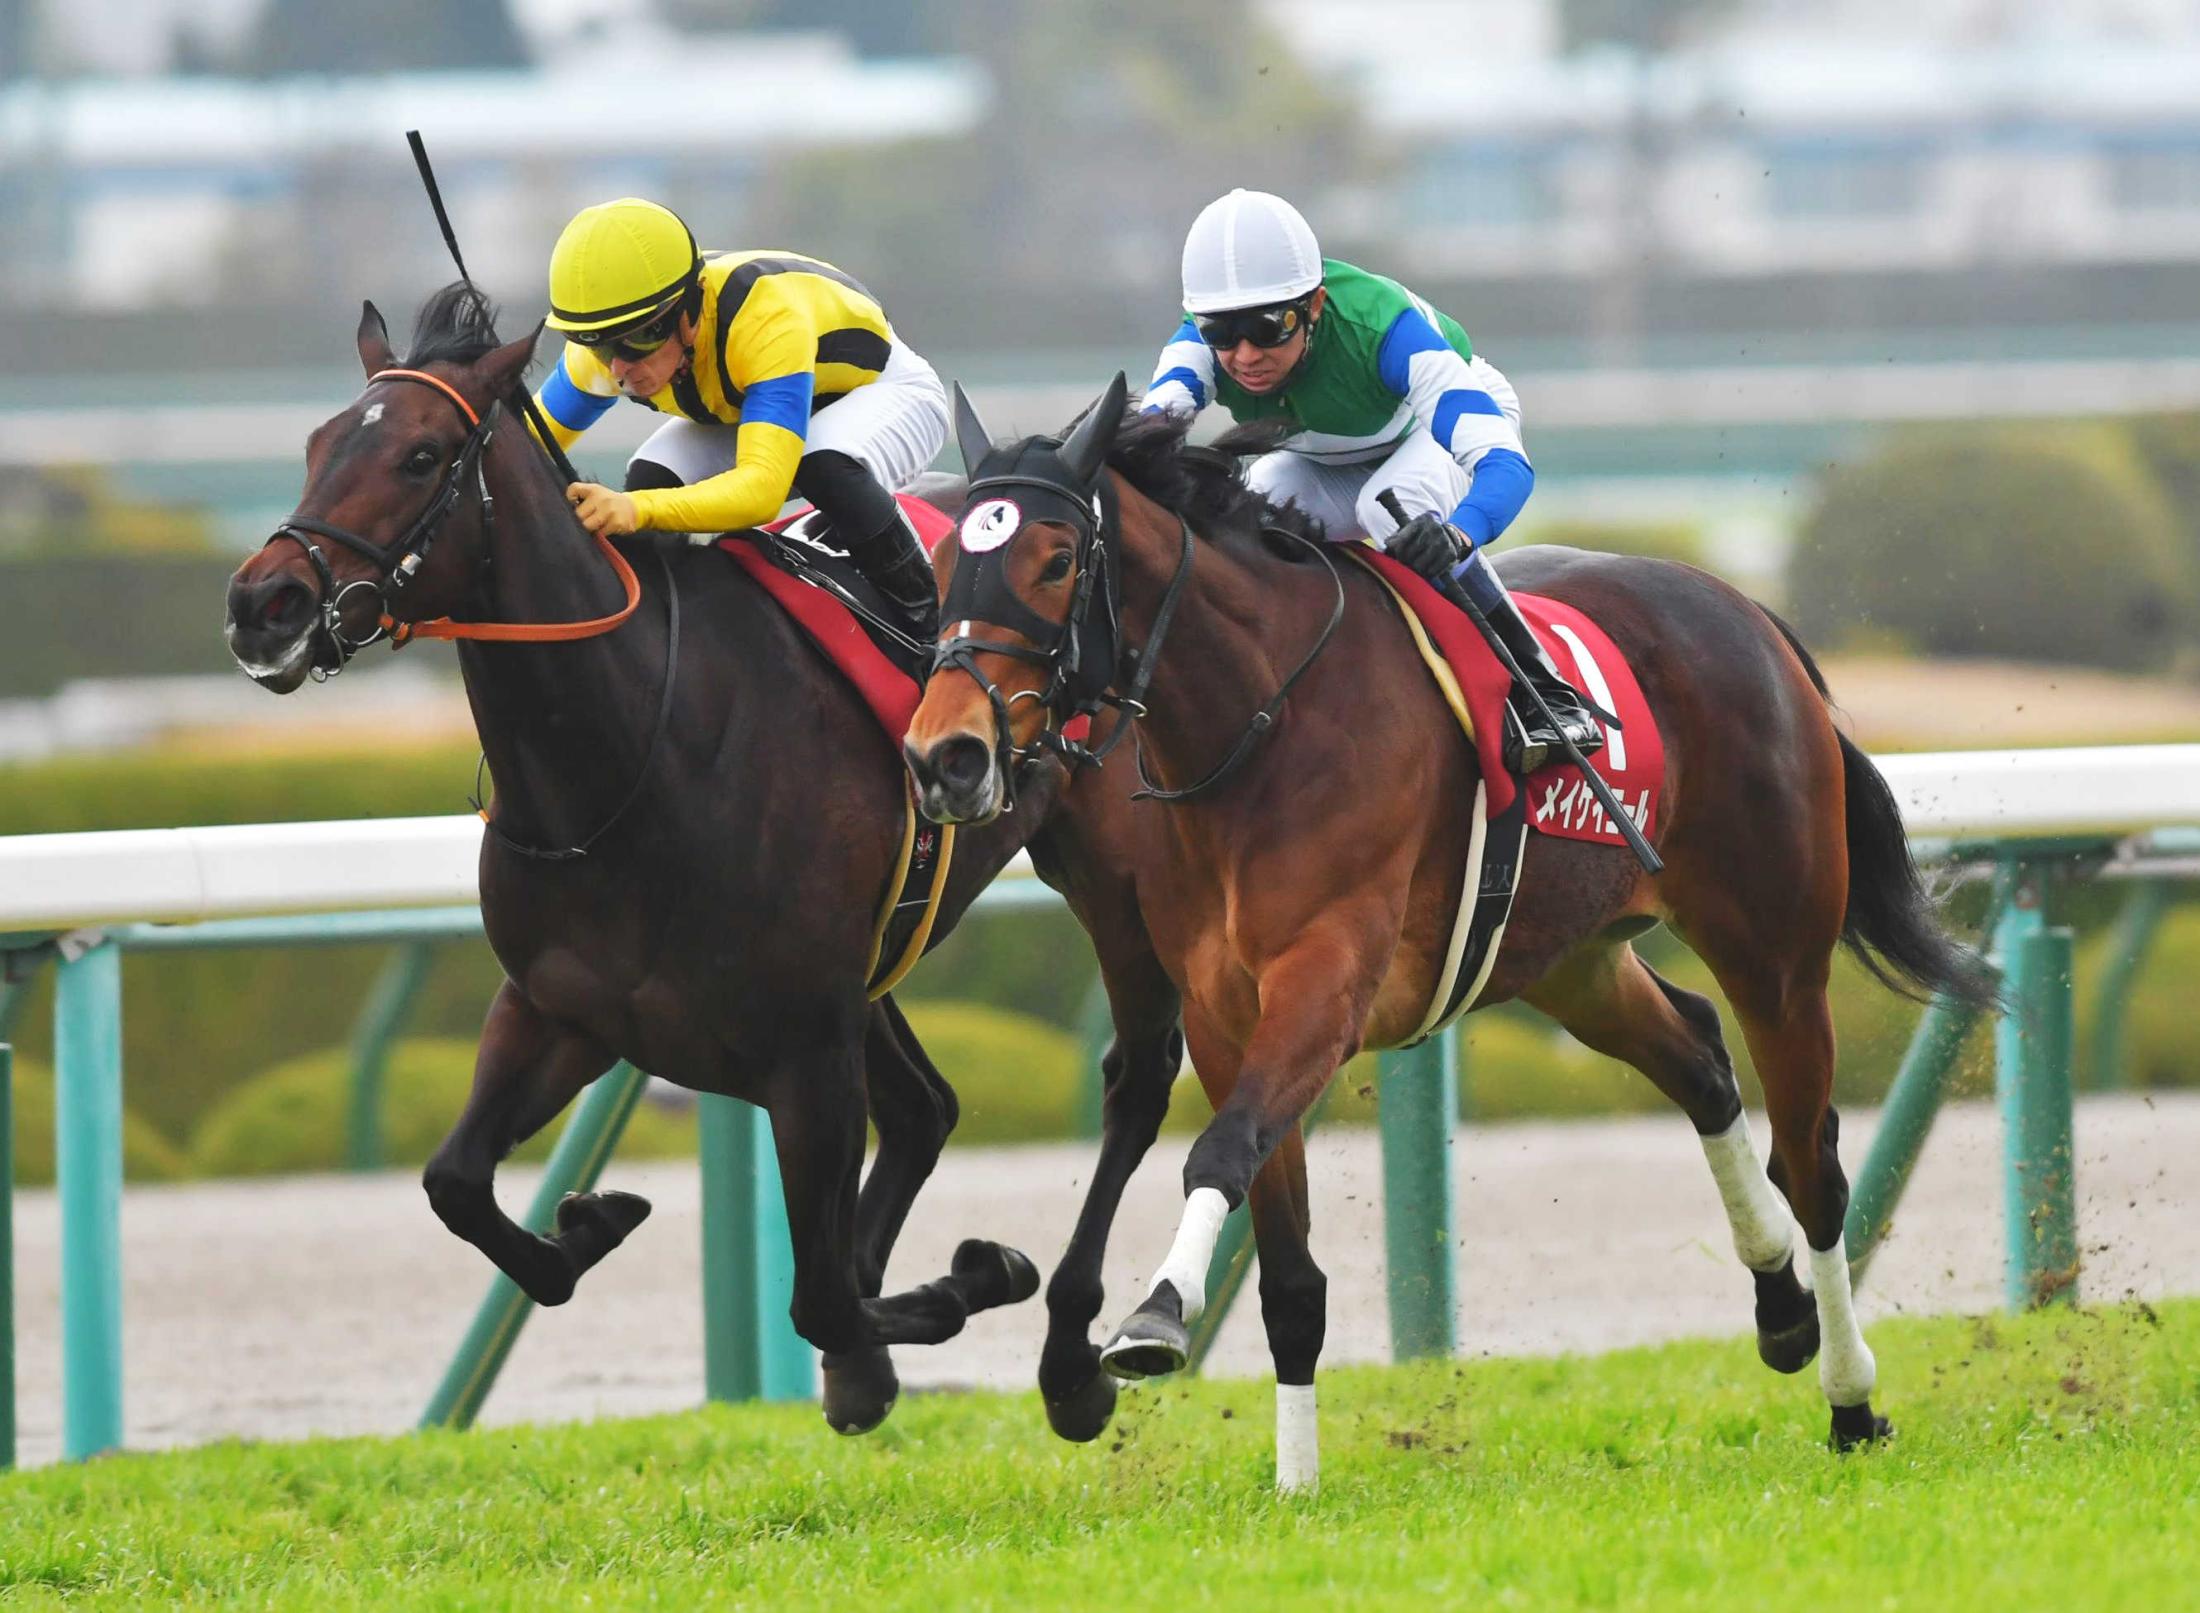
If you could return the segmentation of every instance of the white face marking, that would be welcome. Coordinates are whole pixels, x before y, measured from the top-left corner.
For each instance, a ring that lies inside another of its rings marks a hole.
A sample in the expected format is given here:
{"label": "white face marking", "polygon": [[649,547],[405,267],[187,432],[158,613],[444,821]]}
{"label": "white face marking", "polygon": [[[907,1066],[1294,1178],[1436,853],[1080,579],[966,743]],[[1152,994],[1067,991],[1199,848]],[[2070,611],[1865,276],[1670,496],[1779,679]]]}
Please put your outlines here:
{"label": "white face marking", "polygon": [[363,426],[371,426],[377,423],[382,418],[385,405],[378,401],[368,405],[363,413],[361,422]]}
{"label": "white face marking", "polygon": [[1021,512],[1018,505],[1007,499],[991,499],[973,507],[965,517],[961,530],[961,548],[966,553],[984,553],[1001,547],[1012,538],[1021,525]]}

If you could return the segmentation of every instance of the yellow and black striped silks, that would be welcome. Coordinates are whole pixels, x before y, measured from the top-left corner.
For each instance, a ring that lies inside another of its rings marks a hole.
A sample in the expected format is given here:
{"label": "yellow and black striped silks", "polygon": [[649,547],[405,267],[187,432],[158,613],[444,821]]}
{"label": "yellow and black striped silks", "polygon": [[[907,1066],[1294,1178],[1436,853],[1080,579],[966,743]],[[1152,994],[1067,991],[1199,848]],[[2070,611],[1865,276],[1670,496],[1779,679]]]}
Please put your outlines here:
{"label": "yellow and black striped silks", "polygon": [[[789,496],[811,416],[818,407],[876,380],[887,362],[892,336],[881,304],[855,279],[821,260],[780,251],[705,254],[694,357],[664,389],[642,402],[663,414],[739,427],[733,468],[687,487],[634,492],[641,526],[659,530],[712,532],[756,525],[773,518]],[[561,445],[568,447],[622,395],[607,360],[592,349],[570,342],[536,398]]]}

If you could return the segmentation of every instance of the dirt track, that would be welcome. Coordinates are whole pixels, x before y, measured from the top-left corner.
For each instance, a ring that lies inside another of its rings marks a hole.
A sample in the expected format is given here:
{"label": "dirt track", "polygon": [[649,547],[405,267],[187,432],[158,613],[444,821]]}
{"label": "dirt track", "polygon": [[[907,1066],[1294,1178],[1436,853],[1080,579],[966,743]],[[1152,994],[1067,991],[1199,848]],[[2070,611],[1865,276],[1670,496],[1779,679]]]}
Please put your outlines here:
{"label": "dirt track", "polygon": [[[134,1189],[124,1205],[126,1414],[130,1446],[403,1430],[419,1415],[490,1274],[480,1256],[443,1233],[408,1174]],[[1457,1137],[1462,1349],[1475,1353],[1552,1353],[1746,1329],[1750,1288],[1731,1252],[1711,1181],[1685,1121],[1662,1118],[1467,1128]],[[533,1318],[489,1404],[485,1422],[547,1420],[680,1408],[699,1399],[701,1376],[697,1198],[691,1165],[613,1166],[605,1182],[651,1196],[656,1216],[560,1310]],[[2087,1300],[2200,1292],[2200,1094],[2089,1098],[2078,1118],[2080,1230]],[[1997,1123],[1990,1107],[1966,1104],[1945,1114],[1862,1299],[1866,1319],[1907,1310],[1985,1310],[2000,1303],[2001,1196]],[[1048,1268],[1065,1239],[1092,1150],[1074,1145],[952,1153],[919,1202],[895,1265],[894,1286],[937,1276],[960,1235],[1009,1236]],[[1379,1183],[1373,1134],[1340,1131],[1312,1145],[1316,1254],[1329,1275],[1328,1362],[1385,1359]],[[17,1196],[21,1459],[53,1460],[60,1431],[57,1217],[51,1192]],[[1032,1381],[1044,1319],[1037,1303],[978,1318],[959,1340],[898,1354],[905,1383],[1025,1386]],[[1132,1183],[1107,1273],[1110,1320],[1133,1299],[1173,1231],[1183,1141],[1166,1138]],[[1266,1372],[1265,1342],[1250,1301],[1224,1327],[1213,1370]],[[1857,1168],[1876,1116],[1845,1116],[1843,1157]],[[508,1207],[526,1203],[534,1173],[512,1170],[501,1185]]]}

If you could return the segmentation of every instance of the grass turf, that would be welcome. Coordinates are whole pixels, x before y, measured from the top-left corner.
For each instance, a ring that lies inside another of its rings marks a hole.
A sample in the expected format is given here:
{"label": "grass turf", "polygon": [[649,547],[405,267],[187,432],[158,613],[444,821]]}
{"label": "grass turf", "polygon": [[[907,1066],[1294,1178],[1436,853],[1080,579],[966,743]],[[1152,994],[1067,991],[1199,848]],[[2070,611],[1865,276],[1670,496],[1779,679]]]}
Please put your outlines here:
{"label": "grass turf", "polygon": [[1339,1371],[1323,1376],[1324,1479],[1318,1497],[1279,1500],[1270,1490],[1270,1388],[1255,1382],[1156,1384],[1124,1395],[1112,1431],[1091,1448],[1054,1442],[1031,1395],[913,1395],[869,1438],[836,1440],[809,1407],[721,1407],[653,1419],[389,1439],[216,1446],[0,1477],[0,1603],[252,1606],[920,1608],[1331,1608],[2193,1608],[2200,1594],[2200,1301],[2035,1316],[1890,1322],[1873,1329],[1893,1444],[1841,1459],[1823,1449],[1827,1414],[1811,1377],[1775,1379],[1744,1340],[1680,1344],[1589,1359],[1478,1361]]}

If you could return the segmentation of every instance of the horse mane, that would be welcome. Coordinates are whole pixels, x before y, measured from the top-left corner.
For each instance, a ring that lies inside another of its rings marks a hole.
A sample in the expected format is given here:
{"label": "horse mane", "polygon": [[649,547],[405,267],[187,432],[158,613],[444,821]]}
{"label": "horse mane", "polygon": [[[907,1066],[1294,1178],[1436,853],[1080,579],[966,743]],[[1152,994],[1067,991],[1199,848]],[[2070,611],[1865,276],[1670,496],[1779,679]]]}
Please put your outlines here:
{"label": "horse mane", "polygon": [[502,344],[496,329],[497,308],[470,282],[457,280],[439,289],[422,305],[416,318],[411,346],[401,362],[404,368],[418,368],[433,362],[471,364]]}
{"label": "horse mane", "polygon": [[1127,412],[1109,453],[1108,464],[1145,496],[1186,520],[1199,535],[1212,538],[1226,531],[1252,535],[1265,527],[1278,528],[1318,542],[1325,538],[1323,524],[1291,503],[1277,504],[1249,486],[1241,475],[1240,460],[1272,450],[1295,429],[1289,421],[1261,421],[1232,428],[1204,447],[1187,443],[1190,418],[1165,411],[1140,412],[1135,406]]}

